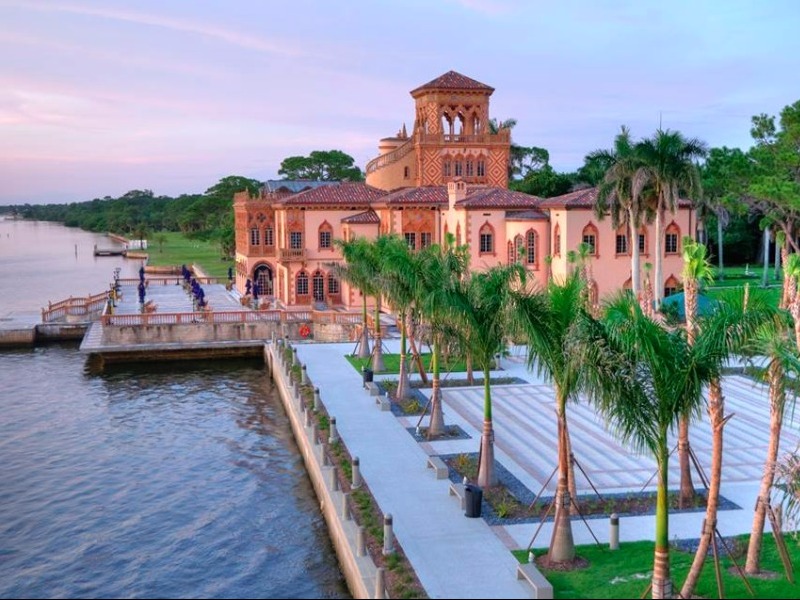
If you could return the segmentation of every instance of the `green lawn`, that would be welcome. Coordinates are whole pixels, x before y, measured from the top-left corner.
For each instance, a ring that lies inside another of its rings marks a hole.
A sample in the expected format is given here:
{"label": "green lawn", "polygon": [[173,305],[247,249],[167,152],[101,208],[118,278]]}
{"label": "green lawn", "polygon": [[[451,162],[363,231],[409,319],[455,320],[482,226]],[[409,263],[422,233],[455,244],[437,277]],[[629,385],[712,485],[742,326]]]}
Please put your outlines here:
{"label": "green lawn", "polygon": [[[620,543],[620,550],[611,552],[606,546],[578,546],[578,556],[587,559],[590,565],[583,570],[565,571],[542,571],[554,587],[554,598],[640,598],[647,587],[652,574],[654,546],[652,542]],[[748,578],[757,598],[800,598],[800,585],[788,583],[773,537],[765,534],[763,553],[762,569],[776,573],[775,579]],[[723,577],[725,598],[751,598],[739,576],[732,574],[727,570],[734,565],[720,547],[723,558]],[[671,556],[672,577],[676,595],[684,581],[694,555],[672,549]],[[713,560],[709,556],[695,592],[698,597],[718,598]],[[800,565],[800,546],[797,541],[787,535],[785,539],[794,566]],[[737,563],[743,567],[747,535],[738,539]],[[513,552],[520,562],[527,562],[527,551],[522,550]]]}
{"label": "green lawn", "polygon": [[[400,355],[384,353],[383,357],[386,370],[381,372],[384,374],[399,374]],[[466,372],[466,363],[462,360],[452,359],[452,364],[440,360],[440,371],[442,376],[449,372]],[[371,364],[371,358],[367,359],[361,359],[357,357],[346,355],[345,357],[356,370],[361,373],[362,366],[367,366]],[[425,368],[430,374],[431,370],[430,364],[431,358],[431,353],[423,353],[421,356]],[[409,361],[409,372],[416,372],[415,365],[411,367],[411,353],[406,356]]]}
{"label": "green lawn", "polygon": [[[176,266],[196,264],[200,266],[205,273],[212,277],[227,277],[228,267],[233,265],[233,261],[229,259],[223,259],[220,253],[219,244],[196,239],[189,239],[184,234],[177,232],[161,232],[152,235],[148,242],[149,265],[158,266]],[[165,239],[163,245],[159,244],[159,238],[162,234]]]}

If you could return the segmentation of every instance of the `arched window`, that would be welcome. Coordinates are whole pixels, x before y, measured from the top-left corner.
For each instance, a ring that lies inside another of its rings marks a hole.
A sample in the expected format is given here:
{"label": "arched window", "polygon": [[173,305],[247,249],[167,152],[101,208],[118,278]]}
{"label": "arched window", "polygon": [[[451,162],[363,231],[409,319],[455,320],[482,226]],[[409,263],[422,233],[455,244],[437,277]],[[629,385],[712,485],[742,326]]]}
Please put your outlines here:
{"label": "arched window", "polygon": [[328,276],[328,295],[340,295],[340,287],[338,278],[334,274],[330,273]]}
{"label": "arched window", "polygon": [[638,236],[639,254],[645,255],[648,253],[647,248],[647,236],[648,236],[646,227],[642,226],[639,232]]}
{"label": "arched window", "polygon": [[443,161],[443,176],[446,177],[451,177],[452,173],[452,162],[448,159],[447,159]]}
{"label": "arched window", "polygon": [[667,279],[664,284],[664,298],[674,294],[678,291],[679,281],[671,274]]}
{"label": "arched window", "polygon": [[667,227],[665,231],[664,250],[665,255],[674,254],[678,254],[680,251],[680,246],[679,242],[680,238],[680,229],[677,224],[673,220]]}
{"label": "arched window", "polygon": [[296,277],[296,295],[299,297],[307,297],[309,294],[309,279],[307,273],[304,271],[300,271]]}
{"label": "arched window", "polygon": [[318,244],[320,250],[328,250],[332,248],[332,244],[333,230],[332,226],[325,220],[319,227],[318,232]]}
{"label": "arched window", "polygon": [[256,246],[260,245],[260,232],[257,226],[250,229],[250,246]]}
{"label": "arched window", "polygon": [[590,249],[589,254],[593,256],[598,256],[599,241],[598,230],[596,226],[591,222],[585,226],[582,233],[582,242],[588,245]]}
{"label": "arched window", "polygon": [[628,255],[628,230],[627,226],[622,226],[617,230],[616,234],[615,251],[616,255]]}
{"label": "arched window", "polygon": [[323,273],[319,270],[314,272],[312,279],[312,284],[313,300],[316,302],[320,302],[324,301],[324,286],[325,278]]}
{"label": "arched window", "polygon": [[480,158],[477,162],[477,176],[480,177],[485,177],[486,173],[486,165],[485,160],[481,159]]}
{"label": "arched window", "polygon": [[560,256],[561,252],[561,241],[560,224],[556,223],[553,234],[553,256]]}
{"label": "arched window", "polygon": [[534,230],[530,230],[526,233],[525,248],[525,260],[528,266],[535,266],[537,263],[538,251],[537,253],[538,235]]}
{"label": "arched window", "polygon": [[456,177],[464,176],[463,175],[463,162],[460,160],[456,160],[458,161],[455,161],[454,169],[454,173]]}
{"label": "arched window", "polygon": [[487,222],[479,229],[479,254],[495,254],[494,247],[494,231],[492,226]]}
{"label": "arched window", "polygon": [[469,177],[473,177],[474,175],[474,162],[471,158],[466,161],[466,176]]}
{"label": "arched window", "polygon": [[274,231],[272,225],[267,225],[264,231],[264,245],[269,247],[274,246]]}

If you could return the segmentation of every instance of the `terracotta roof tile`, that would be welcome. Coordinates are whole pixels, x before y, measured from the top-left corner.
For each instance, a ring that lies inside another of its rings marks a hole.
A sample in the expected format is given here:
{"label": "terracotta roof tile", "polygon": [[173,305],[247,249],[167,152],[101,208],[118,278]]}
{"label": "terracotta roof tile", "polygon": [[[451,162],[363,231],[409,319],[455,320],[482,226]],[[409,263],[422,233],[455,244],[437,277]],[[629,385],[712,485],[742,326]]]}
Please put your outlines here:
{"label": "terracotta roof tile", "polygon": [[372,209],[343,218],[342,217],[341,222],[351,224],[380,224],[380,218]]}
{"label": "terracotta roof tile", "polygon": [[596,202],[597,196],[597,187],[593,188],[587,188],[543,200],[539,207],[543,208],[593,208]]}
{"label": "terracotta roof tile", "polygon": [[523,193],[497,187],[478,187],[468,191],[466,198],[456,203],[456,207],[468,209],[482,208],[493,209],[536,209],[542,201],[541,198]]}
{"label": "terracotta roof tile", "polygon": [[382,199],[389,206],[416,205],[427,205],[448,204],[448,194],[446,186],[425,186],[423,187],[412,187],[399,189],[390,193]]}
{"label": "terracotta roof tile", "polygon": [[314,206],[346,205],[369,206],[373,202],[381,200],[387,193],[362,182],[341,182],[333,185],[328,185],[303,191],[276,201],[276,204]]}
{"label": "terracotta roof tile", "polygon": [[549,218],[547,214],[541,211],[534,209],[518,211],[506,211],[505,215],[506,221],[518,221],[541,220],[546,220]]}
{"label": "terracotta roof tile", "polygon": [[493,92],[494,88],[463,75],[452,70],[416,88],[410,92],[412,96],[421,91],[440,89],[457,90],[485,90]]}

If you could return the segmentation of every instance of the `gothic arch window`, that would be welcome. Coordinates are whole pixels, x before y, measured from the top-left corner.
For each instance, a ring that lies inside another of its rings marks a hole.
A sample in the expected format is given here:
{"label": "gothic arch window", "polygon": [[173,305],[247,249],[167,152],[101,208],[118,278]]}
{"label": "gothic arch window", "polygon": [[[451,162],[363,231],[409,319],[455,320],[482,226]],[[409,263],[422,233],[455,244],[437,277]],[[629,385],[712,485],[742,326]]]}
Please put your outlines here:
{"label": "gothic arch window", "polygon": [[270,247],[274,246],[274,231],[272,225],[268,224],[264,229],[264,245]]}
{"label": "gothic arch window", "polygon": [[484,255],[495,255],[495,239],[493,226],[487,222],[479,229],[479,254]]}
{"label": "gothic arch window", "polygon": [[615,254],[619,256],[620,255],[626,255],[629,253],[628,234],[628,230],[627,226],[623,226],[616,230],[615,249]]}
{"label": "gothic arch window", "polygon": [[257,226],[250,229],[250,246],[260,246],[260,231]]}
{"label": "gothic arch window", "polygon": [[472,158],[468,158],[465,163],[466,169],[466,177],[473,177],[474,175],[474,168],[475,164]]}
{"label": "gothic arch window", "polygon": [[323,273],[319,269],[315,271],[312,277],[312,294],[314,302],[323,302],[325,297],[324,289],[325,277]]}
{"label": "gothic arch window", "polygon": [[476,171],[478,177],[485,177],[486,173],[486,164],[484,159],[481,158],[477,160],[477,167]]}
{"label": "gothic arch window", "polygon": [[553,237],[553,256],[561,256],[561,239],[560,224],[556,223],[554,230]]}
{"label": "gothic arch window", "polygon": [[648,239],[648,234],[646,226],[642,226],[639,231],[638,238],[639,253],[643,255],[648,255],[647,245]]}
{"label": "gothic arch window", "polygon": [[526,234],[525,241],[525,261],[527,265],[535,268],[538,264],[538,235],[534,230],[530,229]]}
{"label": "gothic arch window", "polygon": [[673,276],[675,275],[670,275],[667,279],[664,284],[664,298],[674,294],[678,291],[679,281]]}
{"label": "gothic arch window", "polygon": [[297,274],[296,279],[296,294],[299,300],[300,298],[306,299],[309,294],[309,278],[307,273],[303,270]]}
{"label": "gothic arch window", "polygon": [[340,285],[339,280],[332,272],[328,274],[328,294],[331,296],[338,296],[340,293]]}
{"label": "gothic arch window", "polygon": [[598,228],[591,222],[585,226],[582,232],[582,243],[589,245],[589,254],[593,256],[598,256],[599,241]]}
{"label": "gothic arch window", "polygon": [[680,229],[677,224],[673,220],[667,227],[665,231],[664,250],[665,255],[678,254],[680,251]]}
{"label": "gothic arch window", "polygon": [[318,246],[320,250],[328,250],[332,249],[333,233],[333,228],[326,220],[319,226],[318,233]]}

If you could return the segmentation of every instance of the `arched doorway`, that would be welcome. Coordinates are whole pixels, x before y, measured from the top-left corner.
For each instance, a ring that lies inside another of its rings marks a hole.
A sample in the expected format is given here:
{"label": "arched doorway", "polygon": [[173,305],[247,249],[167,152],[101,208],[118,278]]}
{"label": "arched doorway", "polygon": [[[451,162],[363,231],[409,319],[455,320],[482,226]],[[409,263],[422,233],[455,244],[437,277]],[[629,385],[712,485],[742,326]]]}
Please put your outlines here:
{"label": "arched doorway", "polygon": [[253,276],[253,281],[259,284],[260,295],[269,296],[274,296],[273,279],[273,272],[271,267],[267,264],[261,264],[255,268]]}

